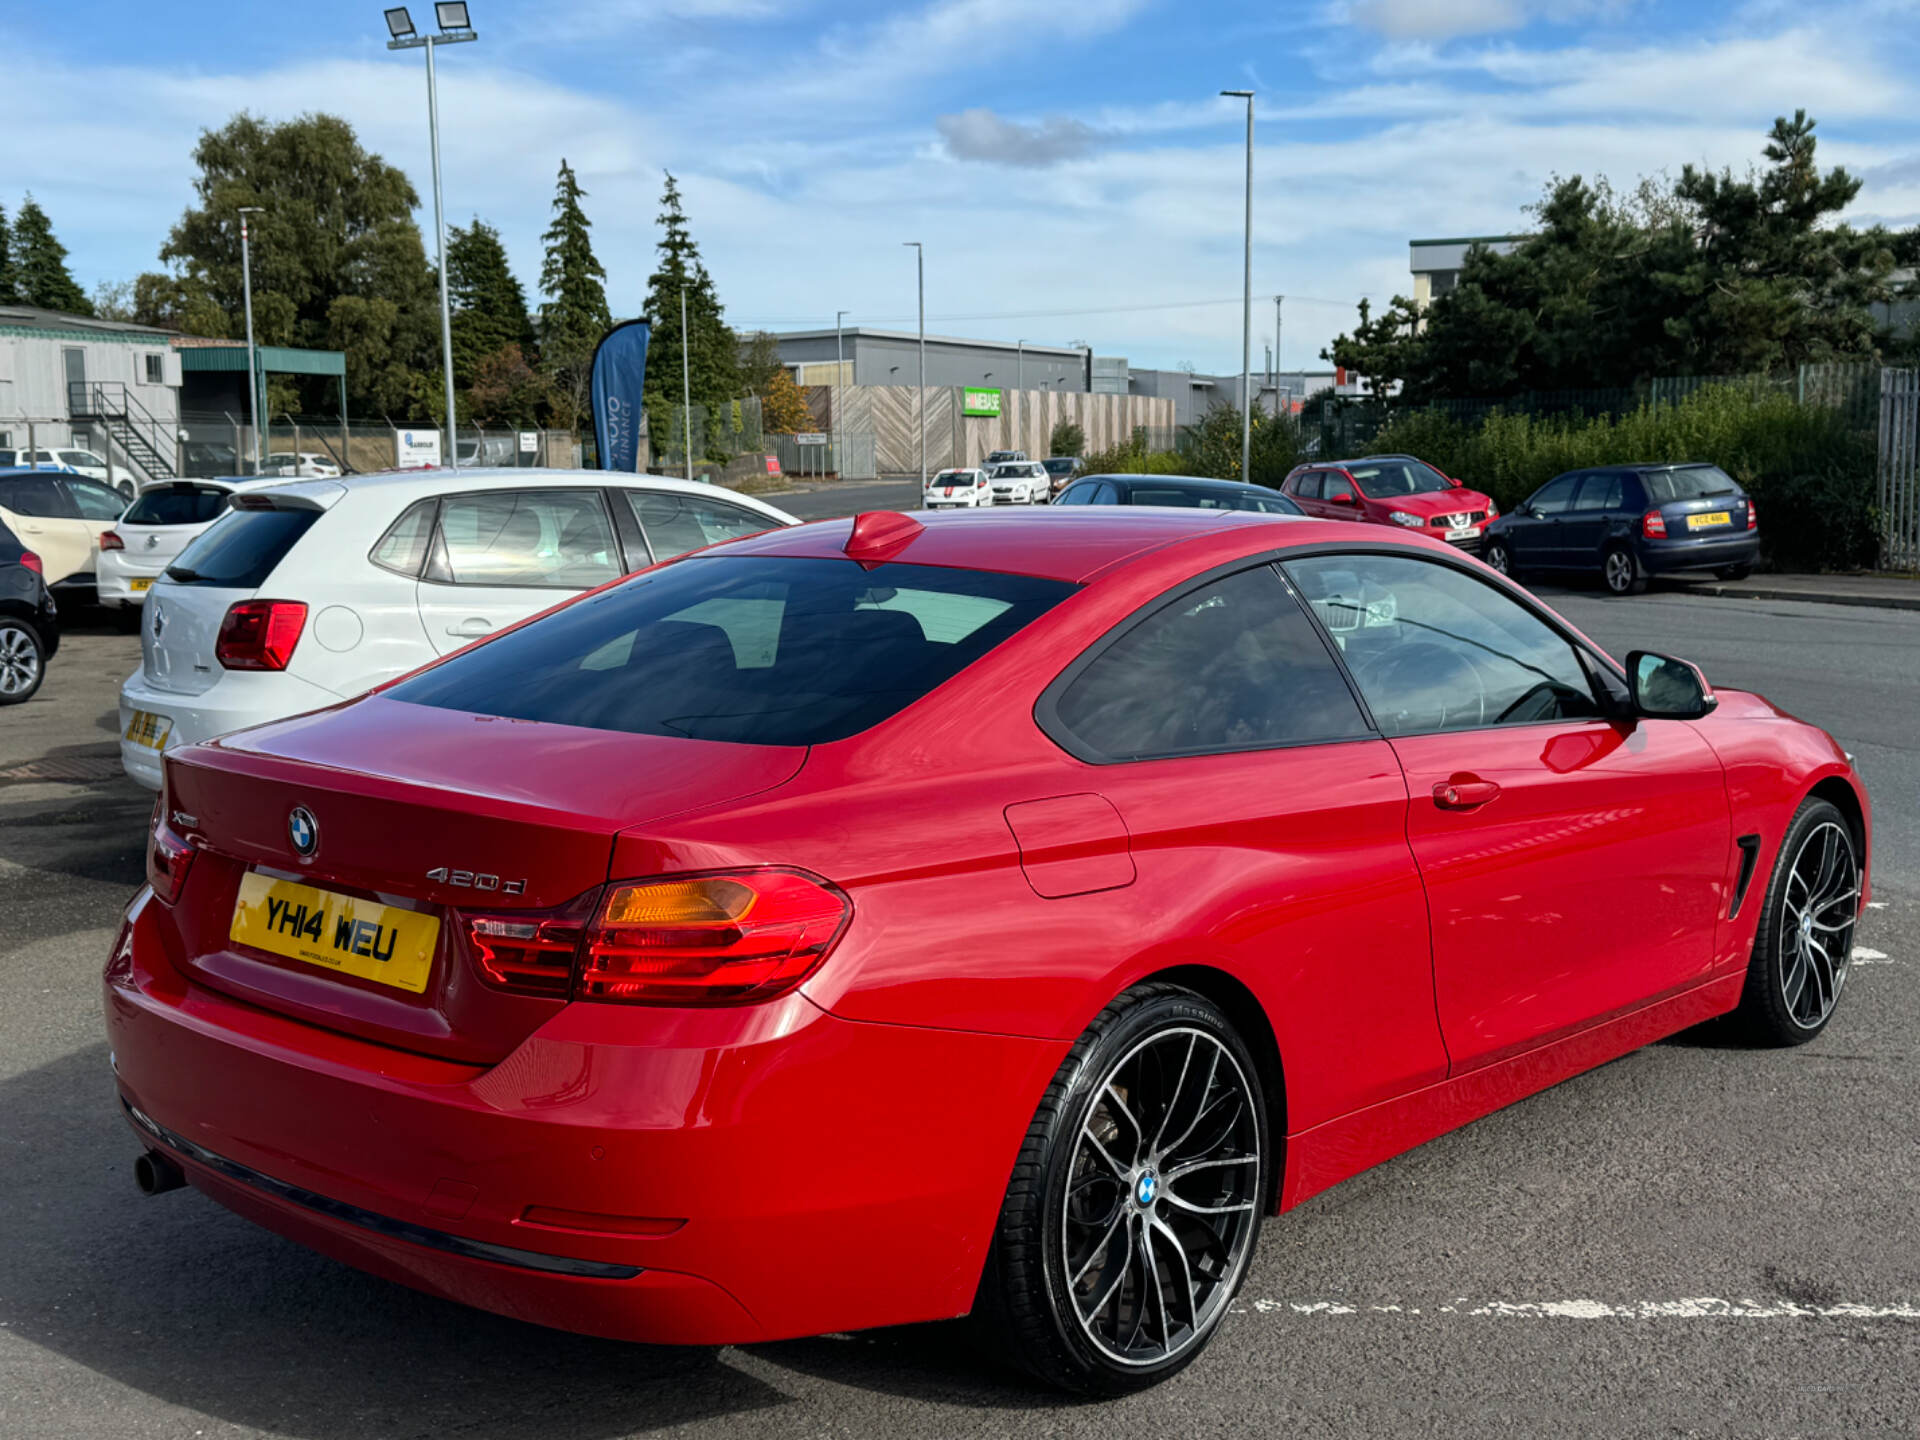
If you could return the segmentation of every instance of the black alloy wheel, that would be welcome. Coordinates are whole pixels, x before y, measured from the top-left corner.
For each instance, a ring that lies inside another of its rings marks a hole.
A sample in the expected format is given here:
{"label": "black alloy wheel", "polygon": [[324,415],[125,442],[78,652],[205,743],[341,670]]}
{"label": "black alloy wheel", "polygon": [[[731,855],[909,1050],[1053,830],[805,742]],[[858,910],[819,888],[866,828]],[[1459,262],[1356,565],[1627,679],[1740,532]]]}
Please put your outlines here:
{"label": "black alloy wheel", "polygon": [[1158,983],[1125,992],[1102,1013],[1069,1054],[1039,1107],[1016,1164],[975,1311],[1013,1361],[1050,1384],[1085,1395],[1119,1395],[1145,1388],[1185,1368],[1211,1339],[1244,1275],[1268,1204],[1270,1169],[1266,1106],[1253,1058],[1225,1015],[1203,996]]}

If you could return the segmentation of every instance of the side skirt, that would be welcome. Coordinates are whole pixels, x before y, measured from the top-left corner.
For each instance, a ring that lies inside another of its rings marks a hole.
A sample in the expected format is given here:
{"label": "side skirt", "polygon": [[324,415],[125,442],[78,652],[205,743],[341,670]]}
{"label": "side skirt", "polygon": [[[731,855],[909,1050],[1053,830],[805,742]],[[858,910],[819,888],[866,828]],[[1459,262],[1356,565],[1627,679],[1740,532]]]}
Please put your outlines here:
{"label": "side skirt", "polygon": [[1674,1033],[1731,1011],[1739,1002],[1745,974],[1723,977],[1536,1049],[1330,1121],[1287,1138],[1286,1173],[1278,1210],[1284,1212],[1347,1178],[1487,1114]]}

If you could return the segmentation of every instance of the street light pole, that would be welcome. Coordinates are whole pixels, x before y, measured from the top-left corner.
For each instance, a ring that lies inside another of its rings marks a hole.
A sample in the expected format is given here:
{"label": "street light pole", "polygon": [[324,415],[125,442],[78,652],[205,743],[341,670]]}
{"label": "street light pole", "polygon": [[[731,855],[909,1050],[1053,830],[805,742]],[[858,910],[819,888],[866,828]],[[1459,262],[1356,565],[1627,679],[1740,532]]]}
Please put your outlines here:
{"label": "street light pole", "polygon": [[927,455],[925,339],[924,282],[924,250],[922,242],[902,242],[916,249],[919,331],[918,347],[919,357],[919,399],[918,404],[920,471],[921,486],[924,493],[928,476]]}
{"label": "street light pole", "polygon": [[408,11],[402,6],[384,12],[391,34],[388,49],[425,48],[431,158],[438,257],[447,451],[443,463],[457,465],[454,369],[451,348],[449,285],[442,187],[435,56],[437,45],[477,40],[471,27],[466,3],[436,3],[435,10],[440,32],[436,35],[416,35]]}
{"label": "street light pole", "polygon": [[680,288],[680,347],[682,351],[683,385],[683,449],[685,460],[685,478],[691,482],[693,478],[693,467],[691,455],[690,368],[686,303],[686,290],[684,282]]}
{"label": "street light pole", "polygon": [[840,392],[845,384],[843,341],[843,320],[848,311],[836,311],[836,370],[834,386],[830,399],[830,456],[835,476],[839,475],[840,458],[838,452],[839,414],[842,397]]}
{"label": "street light pole", "polygon": [[1243,426],[1240,480],[1247,481],[1250,469],[1250,442],[1252,401],[1250,391],[1251,325],[1251,237],[1254,115],[1254,92],[1250,90],[1222,90],[1221,95],[1246,100],[1246,164],[1244,237],[1242,413]]}
{"label": "street light pole", "polygon": [[1282,371],[1281,346],[1282,303],[1284,295],[1275,295],[1275,331],[1274,354],[1275,382],[1275,412],[1277,417],[1280,412],[1279,376]]}
{"label": "street light pole", "polygon": [[246,216],[255,213],[264,213],[264,207],[248,206],[239,208],[243,257],[243,281],[248,361],[249,419],[253,433],[254,473],[259,475],[263,462],[262,439],[260,425],[259,380],[256,354],[251,293],[249,225]]}

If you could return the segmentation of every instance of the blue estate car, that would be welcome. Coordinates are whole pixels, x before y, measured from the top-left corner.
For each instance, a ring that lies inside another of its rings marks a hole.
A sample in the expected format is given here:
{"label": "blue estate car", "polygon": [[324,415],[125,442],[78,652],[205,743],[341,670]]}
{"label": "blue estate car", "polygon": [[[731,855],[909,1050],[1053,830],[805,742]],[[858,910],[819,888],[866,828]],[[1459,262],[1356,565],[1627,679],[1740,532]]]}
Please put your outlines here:
{"label": "blue estate car", "polygon": [[1568,472],[1554,478],[1518,506],[1488,525],[1483,558],[1495,569],[1512,576],[1541,571],[1597,573],[1609,594],[1639,594],[1651,574],[1705,570],[1725,580],[1749,575],[1760,553],[1756,506],[1734,480],[1714,465],[1681,463],[1620,465]]}

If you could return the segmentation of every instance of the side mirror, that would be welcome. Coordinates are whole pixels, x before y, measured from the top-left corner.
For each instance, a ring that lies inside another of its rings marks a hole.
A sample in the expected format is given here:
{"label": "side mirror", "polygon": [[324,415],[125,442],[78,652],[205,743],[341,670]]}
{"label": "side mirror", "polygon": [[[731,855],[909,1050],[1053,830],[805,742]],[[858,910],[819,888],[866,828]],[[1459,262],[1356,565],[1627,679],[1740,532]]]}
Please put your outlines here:
{"label": "side mirror", "polygon": [[1328,497],[1329,503],[1352,506],[1356,503],[1353,494],[1347,490]]}
{"label": "side mirror", "polygon": [[1464,483],[1460,479],[1452,477],[1445,477],[1448,478],[1449,485],[1455,488],[1462,488]]}
{"label": "side mirror", "polygon": [[1631,696],[1636,714],[1649,718],[1698,719],[1710,713],[1718,702],[1700,669],[1691,662],[1646,651],[1634,651],[1627,656],[1627,670]]}

